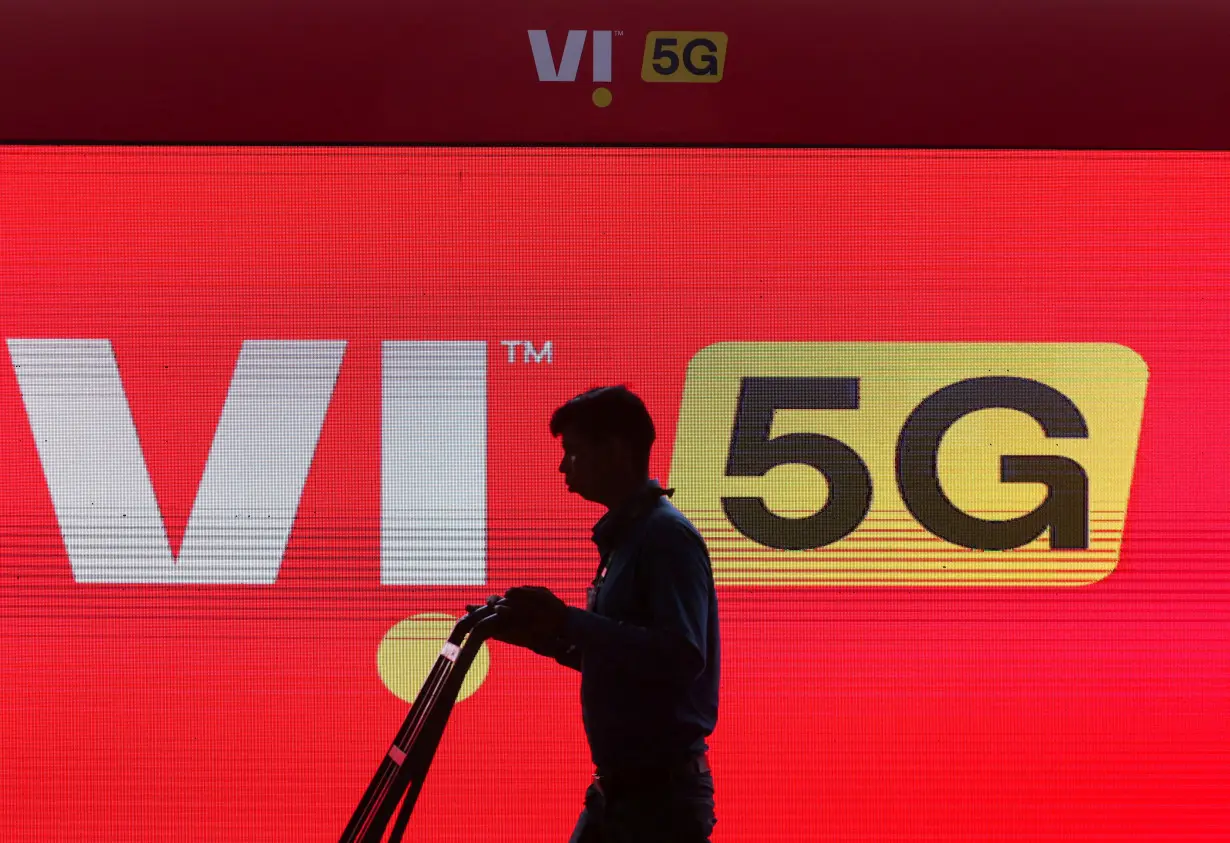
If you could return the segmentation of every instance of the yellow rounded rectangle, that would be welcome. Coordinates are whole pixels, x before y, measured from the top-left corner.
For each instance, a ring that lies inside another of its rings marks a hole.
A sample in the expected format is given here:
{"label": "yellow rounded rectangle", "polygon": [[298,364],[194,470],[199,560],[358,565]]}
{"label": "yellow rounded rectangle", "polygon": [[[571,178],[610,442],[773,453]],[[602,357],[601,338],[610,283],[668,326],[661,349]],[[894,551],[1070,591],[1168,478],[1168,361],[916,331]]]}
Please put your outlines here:
{"label": "yellow rounded rectangle", "polygon": [[642,80],[649,82],[715,83],[721,81],[725,66],[727,35],[722,32],[676,31],[652,31],[647,34],[642,67]]}
{"label": "yellow rounded rectangle", "polygon": [[1126,346],[1106,343],[721,343],[702,348],[689,363],[670,473],[676,504],[700,529],[708,542],[718,583],[730,585],[1076,585],[1092,583],[1110,574],[1118,561],[1149,373],[1142,358]]}

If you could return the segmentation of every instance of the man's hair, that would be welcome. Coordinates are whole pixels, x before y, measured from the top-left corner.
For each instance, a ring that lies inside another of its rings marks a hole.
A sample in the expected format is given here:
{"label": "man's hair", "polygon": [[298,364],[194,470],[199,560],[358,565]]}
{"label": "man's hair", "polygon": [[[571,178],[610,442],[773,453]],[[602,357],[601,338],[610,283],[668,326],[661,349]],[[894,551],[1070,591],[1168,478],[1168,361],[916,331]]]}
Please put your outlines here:
{"label": "man's hair", "polygon": [[653,422],[642,400],[623,385],[592,388],[571,399],[555,410],[550,419],[550,430],[553,436],[559,437],[568,429],[596,442],[604,442],[616,437],[627,442],[638,461],[638,468],[648,471],[649,454],[656,435]]}

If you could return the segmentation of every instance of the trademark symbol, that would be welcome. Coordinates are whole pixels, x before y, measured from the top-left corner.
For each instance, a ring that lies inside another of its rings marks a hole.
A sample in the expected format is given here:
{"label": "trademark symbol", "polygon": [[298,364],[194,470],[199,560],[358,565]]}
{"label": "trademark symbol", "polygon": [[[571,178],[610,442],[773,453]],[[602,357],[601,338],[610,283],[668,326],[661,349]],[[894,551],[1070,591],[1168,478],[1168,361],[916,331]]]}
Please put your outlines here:
{"label": "trademark symbol", "polygon": [[539,364],[544,363],[551,364],[553,352],[552,340],[542,342],[540,348],[535,348],[533,341],[511,340],[501,340],[500,344],[507,349],[507,362],[514,365],[517,361],[517,349],[521,350],[520,358],[522,363],[530,363]]}
{"label": "trademark symbol", "polygon": [[613,34],[614,34],[615,37],[621,37],[625,34],[623,30],[615,30]]}

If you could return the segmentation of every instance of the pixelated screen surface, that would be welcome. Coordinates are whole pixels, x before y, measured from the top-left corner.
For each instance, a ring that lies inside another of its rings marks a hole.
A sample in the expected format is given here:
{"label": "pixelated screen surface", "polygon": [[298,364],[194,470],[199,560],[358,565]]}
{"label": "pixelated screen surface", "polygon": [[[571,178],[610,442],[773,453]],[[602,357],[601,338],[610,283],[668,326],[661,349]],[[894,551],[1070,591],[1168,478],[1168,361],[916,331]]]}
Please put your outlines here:
{"label": "pixelated screen surface", "polygon": [[[706,538],[718,589],[722,638],[721,709],[709,750],[717,787],[717,840],[1220,840],[1230,695],[1227,454],[1230,187],[1227,153],[885,150],[86,147],[0,148],[0,319],[7,357],[0,371],[0,666],[8,692],[0,725],[0,801],[9,840],[337,840],[463,606],[518,584],[542,584],[579,606],[598,559],[589,531],[604,509],[567,491],[547,421],[555,407],[591,386],[622,383],[643,397],[658,430],[649,468]],[[579,715],[578,674],[523,650],[493,641],[471,667],[406,836],[409,840],[567,840],[592,769]]]}

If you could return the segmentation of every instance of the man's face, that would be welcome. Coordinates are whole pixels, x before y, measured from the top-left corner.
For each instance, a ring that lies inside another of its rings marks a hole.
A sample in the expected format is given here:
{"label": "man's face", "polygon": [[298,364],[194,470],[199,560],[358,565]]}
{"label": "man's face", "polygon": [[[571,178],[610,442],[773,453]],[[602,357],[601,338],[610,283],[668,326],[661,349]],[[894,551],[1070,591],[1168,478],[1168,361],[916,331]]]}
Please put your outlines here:
{"label": "man's face", "polygon": [[565,477],[568,490],[592,502],[606,503],[609,497],[608,491],[620,478],[620,474],[624,469],[619,439],[611,439],[604,442],[597,442],[573,431],[565,431],[560,438],[564,453],[559,470]]}

